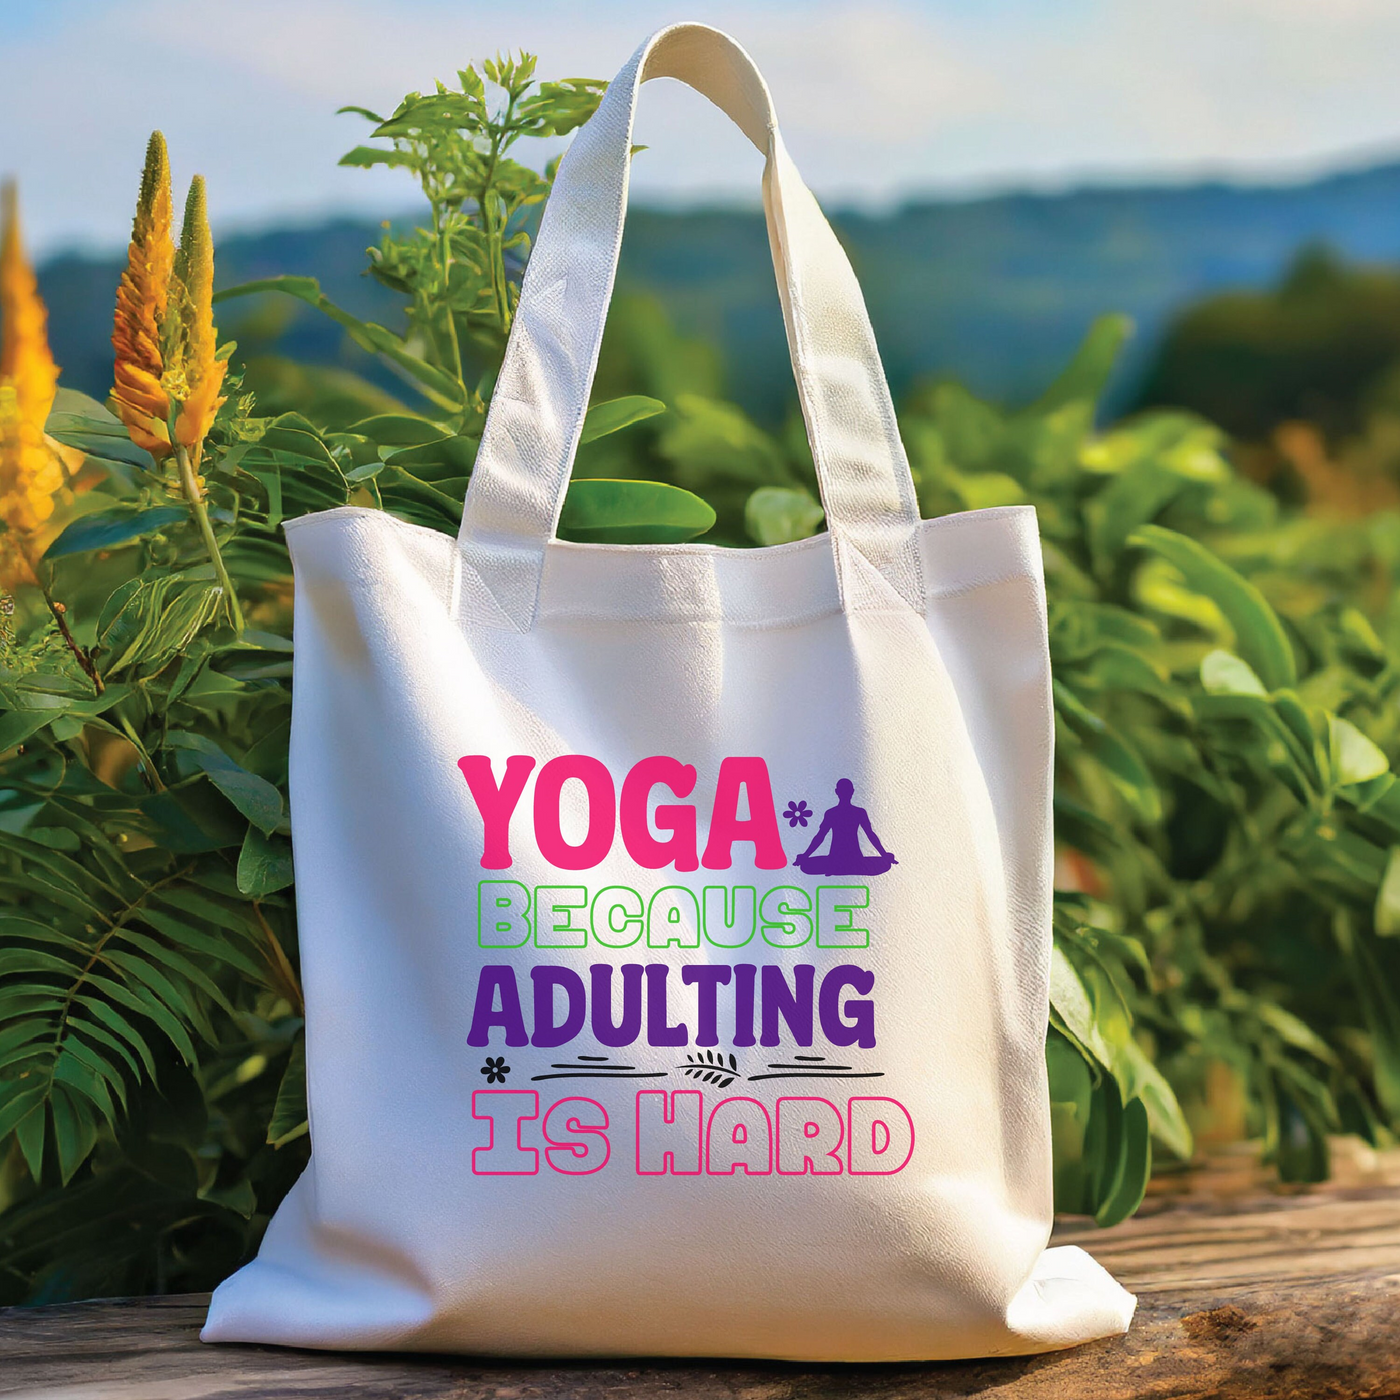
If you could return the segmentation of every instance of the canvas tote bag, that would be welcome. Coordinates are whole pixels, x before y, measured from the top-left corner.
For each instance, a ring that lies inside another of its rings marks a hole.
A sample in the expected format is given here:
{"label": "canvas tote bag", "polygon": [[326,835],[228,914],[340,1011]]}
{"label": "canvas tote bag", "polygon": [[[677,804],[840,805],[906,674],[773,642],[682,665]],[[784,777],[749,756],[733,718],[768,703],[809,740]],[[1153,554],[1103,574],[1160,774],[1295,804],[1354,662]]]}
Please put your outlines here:
{"label": "canvas tote bag", "polygon": [[[288,524],[297,582],[291,783],[313,1155],[250,1264],[216,1290],[204,1339],[545,1356],[617,1354],[896,1361],[1034,1352],[1125,1330],[1134,1301],[1082,1250],[1046,1247],[1053,1212],[1045,1056],[1050,941],[1052,724],[1041,557],[1031,508],[991,509],[922,522],[873,337],[850,265],[783,148],[766,87],[743,49],[718,31],[690,23],[661,30],[624,67],[565,158],[539,232],[456,541],[372,509],[339,508]],[[773,549],[584,545],[555,539],[612,288],[625,209],[634,104],[642,81],[678,77],[722,107],[766,156],[765,206],[795,372],[829,533]]]}

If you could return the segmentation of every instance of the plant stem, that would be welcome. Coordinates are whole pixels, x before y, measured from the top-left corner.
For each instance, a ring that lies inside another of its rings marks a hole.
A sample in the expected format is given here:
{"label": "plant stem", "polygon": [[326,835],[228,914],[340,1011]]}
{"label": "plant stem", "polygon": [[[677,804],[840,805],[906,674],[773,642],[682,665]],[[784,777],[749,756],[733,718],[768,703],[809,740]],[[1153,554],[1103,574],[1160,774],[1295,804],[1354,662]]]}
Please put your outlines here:
{"label": "plant stem", "polygon": [[445,215],[439,201],[430,195],[432,218],[438,246],[438,254],[447,337],[452,359],[451,368],[461,388],[463,403],[468,402],[470,397],[465,382],[459,339],[449,293],[450,270],[452,263],[450,240],[450,215]]}
{"label": "plant stem", "polygon": [[63,640],[83,671],[93,683],[97,696],[104,694],[105,686],[89,653],[77,644],[66,621],[66,608],[53,598],[48,587],[41,583],[41,590],[46,603],[58,627]]}
{"label": "plant stem", "polygon": [[478,199],[478,207],[487,231],[493,297],[496,302],[498,320],[503,337],[508,336],[511,321],[504,266],[503,243],[503,230],[497,226],[493,189],[497,170],[513,116],[516,97],[511,94],[502,118],[492,131],[491,152]]}
{"label": "plant stem", "polygon": [[242,634],[245,624],[237,594],[224,563],[197,480],[196,464],[186,447],[177,447],[176,454],[182,490],[200,531],[206,550],[225,595],[236,632]]}
{"label": "plant stem", "polygon": [[304,1017],[305,1011],[303,996],[296,974],[280,941],[263,913],[260,903],[254,899],[252,908],[268,945],[264,955],[268,964],[273,987],[286,998],[296,1014]]}
{"label": "plant stem", "polygon": [[158,793],[165,791],[165,787],[157,771],[149,753],[129,719],[118,712],[118,721],[123,731],[138,753],[141,769],[151,790]]}
{"label": "plant stem", "polygon": [[51,1045],[55,1054],[61,1047],[67,1029],[73,1003],[79,991],[103,956],[107,944],[122,931],[128,921],[138,914],[153,893],[167,885],[188,875],[194,866],[186,866],[146,886],[138,896],[131,900],[115,915],[105,916],[108,926],[95,943],[87,961],[68,988],[61,1007],[57,1028]]}

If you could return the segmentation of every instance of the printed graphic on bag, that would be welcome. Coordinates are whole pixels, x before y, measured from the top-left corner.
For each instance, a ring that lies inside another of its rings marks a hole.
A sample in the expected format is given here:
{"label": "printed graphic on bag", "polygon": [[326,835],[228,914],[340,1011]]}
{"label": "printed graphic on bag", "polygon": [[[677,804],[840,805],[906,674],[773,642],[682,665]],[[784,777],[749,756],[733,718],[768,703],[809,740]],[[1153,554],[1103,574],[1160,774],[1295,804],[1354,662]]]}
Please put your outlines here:
{"label": "printed graphic on bag", "polygon": [[[658,786],[684,800],[697,785],[696,767],[663,755],[642,759],[626,773],[619,795],[610,769],[594,757],[565,754],[540,766],[533,792],[533,843],[545,863],[567,872],[593,869],[610,857],[619,839],[628,859],[643,870],[731,870],[736,846],[750,845],[757,869],[859,879],[807,888],[789,884],[667,884],[646,897],[627,885],[536,884],[492,876],[477,884],[476,939],[479,949],[600,950],[584,975],[573,966],[541,960],[523,988],[514,965],[483,958],[478,971],[468,1045],[556,1051],[587,1035],[601,1047],[686,1050],[668,1069],[588,1053],[531,1067],[530,1081],[688,1078],[724,1090],[740,1081],[880,1079],[881,1068],[816,1053],[741,1061],[737,1051],[795,1046],[876,1049],[875,973],[854,961],[766,963],[755,953],[731,963],[722,954],[750,948],[841,950],[868,948],[872,880],[897,865],[845,777],[802,851],[787,857],[767,764],[761,757],[727,757],[719,767],[703,851],[694,804],[650,802]],[[753,1096],[727,1097],[707,1110],[701,1089],[637,1090],[635,1170],[640,1174],[897,1174],[912,1157],[915,1127],[906,1109],[894,1099],[855,1095],[842,1108],[824,1097],[780,1096],[771,1110]],[[512,821],[537,761],[529,755],[510,755],[498,780],[486,755],[467,755],[458,760],[485,831],[480,866],[491,873],[512,868]],[[501,1088],[474,1092],[472,1117],[490,1122],[490,1142],[473,1153],[473,1172],[492,1175],[535,1175],[541,1153],[523,1144],[524,1124],[541,1119],[538,1091]],[[547,1107],[539,1124],[548,1166],[571,1175],[598,1172],[611,1160],[608,1111],[592,1098],[570,1096]],[[566,839],[561,804],[564,785],[577,778],[587,797],[587,827],[577,842]],[[707,961],[677,967],[665,960],[608,962],[605,952],[631,948],[703,950]],[[672,972],[696,995],[694,1023],[672,1020]],[[480,1070],[488,1085],[505,1084],[513,1069],[505,1055],[487,1055]],[[788,802],[783,813],[790,829],[806,828],[816,812],[803,797]]]}

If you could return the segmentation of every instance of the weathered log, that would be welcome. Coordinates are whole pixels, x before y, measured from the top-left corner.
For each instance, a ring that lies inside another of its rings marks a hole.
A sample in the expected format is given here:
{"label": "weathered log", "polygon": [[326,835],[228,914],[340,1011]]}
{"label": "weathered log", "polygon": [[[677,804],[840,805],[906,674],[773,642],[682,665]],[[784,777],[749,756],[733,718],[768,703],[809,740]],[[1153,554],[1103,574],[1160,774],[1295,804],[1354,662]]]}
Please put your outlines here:
{"label": "weathered log", "polygon": [[814,1367],[750,1363],[638,1362],[528,1365],[455,1358],[328,1354],[257,1347],[208,1347],[196,1340],[206,1301],[203,1297],[126,1300],[0,1311],[0,1395],[17,1400],[272,1400],[322,1396],[377,1400],[645,1400],[670,1395],[716,1400],[939,1400],[993,1395],[999,1400],[1182,1400],[1189,1397],[1307,1400],[1400,1396],[1400,1189],[1390,1186],[1222,1201],[1188,1194],[1151,1204],[1144,1215],[1106,1232],[1075,1221],[1062,1225],[1057,1237],[1086,1246],[1140,1296],[1138,1315],[1128,1336],[1046,1356],[925,1366]]}

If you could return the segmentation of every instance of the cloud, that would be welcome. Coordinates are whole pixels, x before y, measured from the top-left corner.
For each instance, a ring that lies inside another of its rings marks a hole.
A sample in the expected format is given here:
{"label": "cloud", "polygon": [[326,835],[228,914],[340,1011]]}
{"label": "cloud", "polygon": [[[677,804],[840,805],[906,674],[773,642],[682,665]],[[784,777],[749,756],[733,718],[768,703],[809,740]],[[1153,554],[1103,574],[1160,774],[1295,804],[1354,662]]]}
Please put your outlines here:
{"label": "cloud", "polygon": [[[382,212],[406,206],[412,195],[402,176],[336,168],[339,155],[363,136],[358,119],[333,115],[343,102],[390,108],[400,95],[498,48],[525,46],[539,53],[545,74],[610,76],[649,30],[669,19],[699,17],[736,33],[760,62],[774,92],[790,147],[814,188],[830,199],[888,200],[907,192],[1074,179],[1086,172],[1154,177],[1208,169],[1280,170],[1400,145],[1400,89],[1390,70],[1400,43],[1400,7],[1390,0],[1018,0],[608,0],[534,0],[530,7],[458,0],[238,0],[55,0],[37,17],[15,26],[0,13],[0,128],[9,133],[5,158],[20,177],[35,241],[50,247],[73,239],[117,245],[124,236],[146,134],[164,128],[181,179],[197,168],[208,176],[216,220],[222,227],[343,210]],[[760,162],[721,116],[673,84],[657,84],[644,101],[638,137],[650,147],[634,171],[639,195],[754,197]]]}

